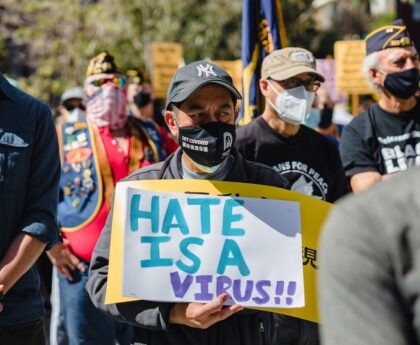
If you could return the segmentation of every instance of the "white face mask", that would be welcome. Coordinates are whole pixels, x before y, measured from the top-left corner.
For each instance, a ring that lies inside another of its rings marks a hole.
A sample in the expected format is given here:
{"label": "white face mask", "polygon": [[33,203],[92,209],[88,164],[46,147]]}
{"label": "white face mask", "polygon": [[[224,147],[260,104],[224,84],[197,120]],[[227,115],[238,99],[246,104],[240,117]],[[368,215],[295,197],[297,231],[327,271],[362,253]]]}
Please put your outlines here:
{"label": "white face mask", "polygon": [[292,124],[302,124],[307,116],[315,98],[315,93],[307,90],[302,86],[290,89],[285,90],[280,92],[275,88],[269,80],[268,81],[270,86],[276,94],[275,105],[267,98],[267,100],[274,109],[280,118],[281,118],[286,122]]}
{"label": "white face mask", "polygon": [[67,122],[71,123],[82,122],[86,122],[86,112],[79,108],[76,108],[69,112],[67,119]]}

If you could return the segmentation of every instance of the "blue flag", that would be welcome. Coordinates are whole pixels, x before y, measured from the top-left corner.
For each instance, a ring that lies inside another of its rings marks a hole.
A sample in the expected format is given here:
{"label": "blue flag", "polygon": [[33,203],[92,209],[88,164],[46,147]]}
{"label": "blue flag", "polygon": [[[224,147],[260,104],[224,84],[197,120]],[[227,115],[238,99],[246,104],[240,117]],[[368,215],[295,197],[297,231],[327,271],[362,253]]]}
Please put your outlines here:
{"label": "blue flag", "polygon": [[242,88],[243,98],[241,112],[240,123],[245,124],[249,122],[255,117],[259,115],[258,103],[259,93],[259,84],[261,64],[264,57],[273,51],[287,46],[287,39],[282,10],[281,0],[243,0],[242,27],[242,47],[241,51],[242,65]]}

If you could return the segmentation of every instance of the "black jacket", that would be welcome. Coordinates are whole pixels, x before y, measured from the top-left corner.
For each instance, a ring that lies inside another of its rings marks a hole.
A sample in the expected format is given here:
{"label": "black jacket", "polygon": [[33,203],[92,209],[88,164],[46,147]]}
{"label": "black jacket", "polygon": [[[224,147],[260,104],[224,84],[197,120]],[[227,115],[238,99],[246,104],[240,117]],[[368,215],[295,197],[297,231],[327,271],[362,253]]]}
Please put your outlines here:
{"label": "black jacket", "polygon": [[[205,330],[197,329],[181,325],[169,324],[169,314],[173,304],[147,301],[142,300],[134,302],[104,305],[104,301],[107,282],[108,264],[110,240],[111,220],[111,213],[96,245],[93,255],[90,268],[90,276],[86,288],[95,306],[119,320],[136,326],[134,332],[135,344],[154,345],[221,345],[225,344],[234,345],[253,345],[266,344],[264,331],[263,320],[269,314],[250,310],[244,310],[216,324]],[[225,181],[253,183],[288,188],[288,183],[285,179],[270,168],[261,164],[244,160],[240,154],[234,151],[235,161],[234,166]],[[163,162],[143,168],[134,173],[124,180],[177,179],[183,178],[180,172],[182,151],[179,149]]]}

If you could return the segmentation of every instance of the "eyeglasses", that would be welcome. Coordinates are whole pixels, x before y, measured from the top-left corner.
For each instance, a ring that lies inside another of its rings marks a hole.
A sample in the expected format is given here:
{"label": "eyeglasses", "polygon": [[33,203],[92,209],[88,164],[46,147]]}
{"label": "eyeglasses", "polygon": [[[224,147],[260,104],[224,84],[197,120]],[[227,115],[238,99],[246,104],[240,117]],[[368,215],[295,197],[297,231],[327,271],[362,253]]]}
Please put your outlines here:
{"label": "eyeglasses", "polygon": [[121,76],[115,76],[117,77],[107,78],[97,79],[92,81],[91,84],[97,87],[100,87],[110,82],[114,84],[115,87],[119,88],[123,88],[126,84],[125,78]]}
{"label": "eyeglasses", "polygon": [[77,108],[84,111],[85,110],[86,110],[85,106],[82,104],[76,105],[72,104],[68,104],[70,105],[64,105],[64,108],[68,111],[70,112]]}
{"label": "eyeglasses", "polygon": [[295,77],[291,77],[291,78],[285,80],[277,81],[284,89],[290,89],[295,88],[300,86],[304,86],[304,88],[308,91],[315,92],[320,88],[321,84],[318,80],[312,79],[306,80],[302,80],[300,79]]}

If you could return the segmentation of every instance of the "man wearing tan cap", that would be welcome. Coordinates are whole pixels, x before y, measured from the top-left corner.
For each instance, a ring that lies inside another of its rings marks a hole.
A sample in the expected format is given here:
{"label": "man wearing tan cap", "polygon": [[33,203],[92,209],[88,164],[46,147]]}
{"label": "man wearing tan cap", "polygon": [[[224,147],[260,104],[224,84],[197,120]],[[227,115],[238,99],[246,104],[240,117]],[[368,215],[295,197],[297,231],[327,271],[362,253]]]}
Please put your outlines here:
{"label": "man wearing tan cap", "polygon": [[[348,185],[344,173],[338,151],[334,144],[323,136],[312,129],[302,125],[312,105],[317,90],[325,79],[316,69],[314,56],[306,49],[290,47],[274,51],[264,59],[262,66],[262,77],[260,81],[260,88],[266,102],[263,114],[247,125],[237,130],[236,146],[246,159],[256,161],[270,166],[289,180],[292,190],[330,202],[334,202],[349,191]],[[273,344],[283,345],[315,343],[319,343],[317,326],[313,323],[273,313],[273,324],[272,330],[267,330],[272,334]]]}
{"label": "man wearing tan cap", "polygon": [[262,77],[260,81],[260,88],[266,102],[263,114],[247,125],[237,130],[236,146],[246,159],[263,163],[273,168],[289,180],[292,190],[330,202],[334,202],[349,191],[344,174],[338,151],[330,141],[312,129],[302,125],[312,105],[316,92],[325,78],[316,69],[314,56],[306,49],[290,47],[274,51],[265,58],[262,65]]}

